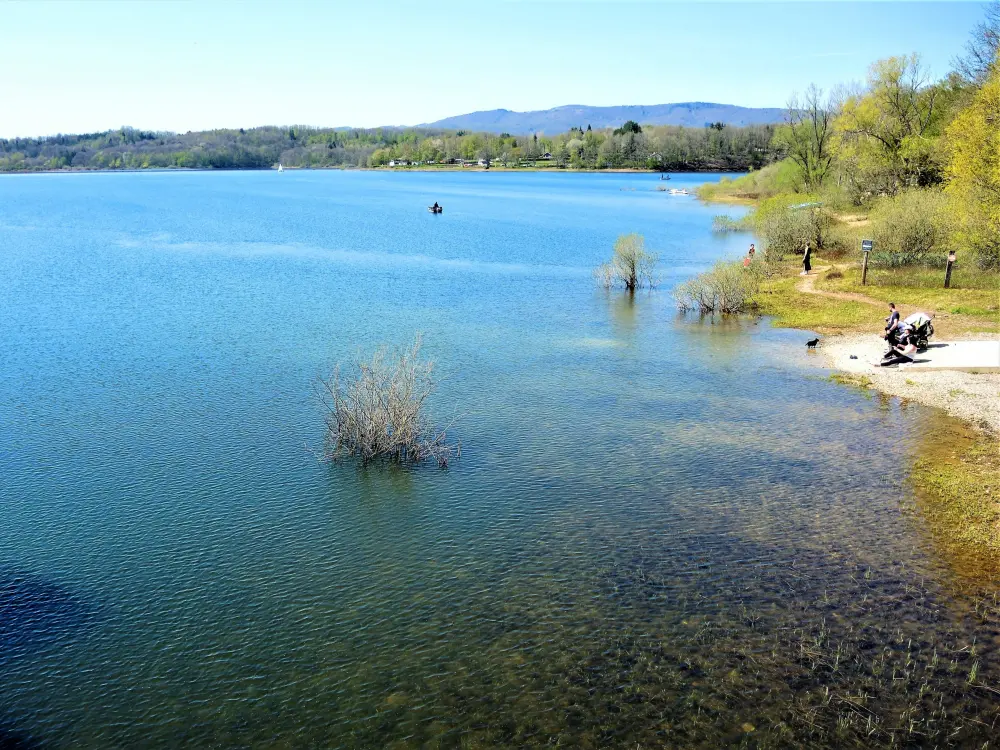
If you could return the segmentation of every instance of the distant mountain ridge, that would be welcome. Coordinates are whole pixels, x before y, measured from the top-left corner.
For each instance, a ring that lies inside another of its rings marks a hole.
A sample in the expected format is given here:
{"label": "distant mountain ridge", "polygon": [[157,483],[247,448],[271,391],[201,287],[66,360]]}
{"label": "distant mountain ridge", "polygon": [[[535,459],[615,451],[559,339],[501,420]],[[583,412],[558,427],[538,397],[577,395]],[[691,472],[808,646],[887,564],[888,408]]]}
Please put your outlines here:
{"label": "distant mountain ridge", "polygon": [[522,112],[499,109],[469,113],[423,124],[419,127],[481,131],[522,135],[533,133],[556,134],[577,126],[585,128],[588,124],[595,128],[620,127],[627,119],[643,124],[701,127],[718,121],[732,126],[778,123],[782,121],[785,110],[777,108],[754,108],[706,102],[685,102],[671,104],[598,107],[582,105],[567,105],[545,110]]}

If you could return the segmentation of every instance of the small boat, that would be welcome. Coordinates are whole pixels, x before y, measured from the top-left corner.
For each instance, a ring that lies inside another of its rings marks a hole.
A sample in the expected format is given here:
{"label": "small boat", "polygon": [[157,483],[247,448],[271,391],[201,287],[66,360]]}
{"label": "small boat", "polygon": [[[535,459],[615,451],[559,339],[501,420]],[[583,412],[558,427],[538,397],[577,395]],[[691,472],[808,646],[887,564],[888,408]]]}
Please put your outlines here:
{"label": "small boat", "polygon": [[278,163],[277,170],[279,172],[283,172],[283,168],[281,164],[282,163]]}
{"label": "small boat", "polygon": [[669,175],[661,174],[659,180],[660,178],[660,181],[670,180],[671,179]]}
{"label": "small boat", "polygon": [[428,206],[428,211],[432,213],[439,214],[443,212],[443,207],[436,204],[432,206]]}
{"label": "small boat", "polygon": [[685,189],[678,189],[674,188],[667,191],[671,195],[689,195],[689,192]]}

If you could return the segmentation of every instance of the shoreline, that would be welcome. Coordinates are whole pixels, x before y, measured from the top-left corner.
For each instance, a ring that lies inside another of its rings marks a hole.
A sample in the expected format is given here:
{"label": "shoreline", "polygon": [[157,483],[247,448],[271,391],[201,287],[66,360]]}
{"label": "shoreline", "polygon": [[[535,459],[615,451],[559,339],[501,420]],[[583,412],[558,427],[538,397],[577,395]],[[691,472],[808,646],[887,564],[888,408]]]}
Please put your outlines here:
{"label": "shoreline", "polygon": [[[885,342],[876,333],[863,334],[837,334],[824,337],[817,349],[831,369],[844,374],[842,381],[873,389],[883,394],[941,409],[989,436],[1000,436],[1000,373],[975,373],[952,370],[910,370],[905,366],[882,368],[873,365],[885,349]],[[982,336],[982,340],[998,340],[992,336]]]}
{"label": "shoreline", "polygon": [[[541,172],[591,174],[672,174],[681,175],[720,174],[744,175],[743,171],[711,168],[680,170],[659,170],[632,168],[598,169],[594,168],[544,167],[466,167],[449,165],[394,168],[390,167],[327,166],[315,167],[284,167],[283,172],[332,171],[384,172],[390,173],[426,172],[500,172],[504,173]],[[147,168],[114,169],[66,168],[61,169],[0,171],[0,175],[73,174],[204,172],[277,172],[276,168],[222,168],[200,167],[151,167]]]}

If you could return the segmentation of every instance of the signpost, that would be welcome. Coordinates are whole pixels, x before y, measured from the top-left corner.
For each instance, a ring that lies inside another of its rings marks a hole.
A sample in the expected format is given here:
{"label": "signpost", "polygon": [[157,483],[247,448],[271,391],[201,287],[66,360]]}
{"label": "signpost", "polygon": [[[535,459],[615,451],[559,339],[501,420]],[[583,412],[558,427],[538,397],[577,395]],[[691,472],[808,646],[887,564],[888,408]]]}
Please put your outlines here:
{"label": "signpost", "polygon": [[953,249],[948,255],[944,287],[946,289],[950,288],[950,283],[953,264],[956,258],[956,253]]}
{"label": "signpost", "polygon": [[873,240],[868,239],[864,239],[861,244],[861,248],[863,253],[862,280],[862,286],[866,285],[866,280],[869,256],[869,254],[873,248]]}

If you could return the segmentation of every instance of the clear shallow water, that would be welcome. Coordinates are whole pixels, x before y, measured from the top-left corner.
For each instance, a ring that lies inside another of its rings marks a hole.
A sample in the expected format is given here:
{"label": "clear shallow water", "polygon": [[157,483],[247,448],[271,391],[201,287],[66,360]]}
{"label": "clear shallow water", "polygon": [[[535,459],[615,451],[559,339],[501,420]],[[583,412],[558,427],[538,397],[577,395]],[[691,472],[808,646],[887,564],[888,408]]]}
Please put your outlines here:
{"label": "clear shallow water", "polygon": [[[668,288],[723,255],[742,253],[748,238],[710,234],[713,207],[659,193],[654,175],[436,174],[288,172],[35,175],[0,180],[0,747],[175,747],[584,746],[857,745],[985,741],[992,733],[997,685],[997,611],[990,584],[961,585],[936,551],[906,485],[907,456],[920,448],[932,411],[877,400],[825,381],[798,332],[770,329],[765,322],[700,320],[676,314]],[[445,377],[435,406],[443,418],[455,414],[464,456],[448,470],[372,471],[318,464],[309,449],[320,445],[322,421],[312,384],[336,362],[382,343],[407,343],[418,330]],[[607,257],[617,234],[638,230],[662,258],[663,289],[631,299],[594,289],[589,271]],[[692,187],[715,176],[677,176],[669,185]],[[424,210],[435,199],[446,207],[441,217]]]}

